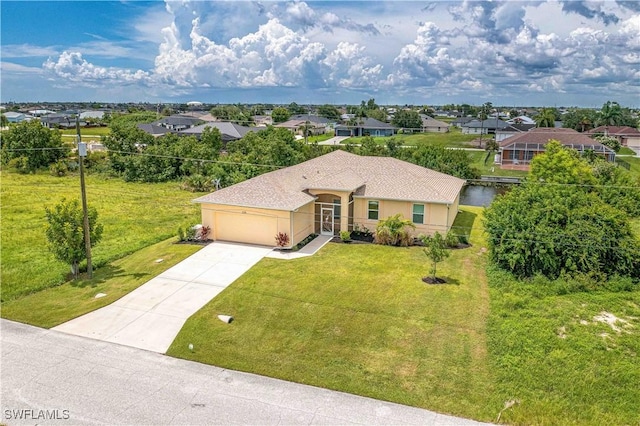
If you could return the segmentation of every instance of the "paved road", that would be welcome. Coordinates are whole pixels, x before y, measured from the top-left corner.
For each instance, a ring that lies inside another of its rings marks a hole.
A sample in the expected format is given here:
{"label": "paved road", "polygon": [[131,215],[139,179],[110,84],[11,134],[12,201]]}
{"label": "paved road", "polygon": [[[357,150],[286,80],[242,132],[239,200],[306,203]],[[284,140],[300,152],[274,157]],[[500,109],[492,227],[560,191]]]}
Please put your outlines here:
{"label": "paved road", "polygon": [[196,312],[272,250],[267,247],[221,242],[215,242],[208,245],[186,259],[152,279],[112,304],[57,326],[55,330],[77,335],[121,344],[162,353],[165,353],[188,318]]}
{"label": "paved road", "polygon": [[[360,424],[481,425],[476,422],[400,405],[224,369],[172,358],[156,353],[125,346],[37,328],[0,319],[1,349],[1,393],[0,422],[8,425],[31,424],[81,425],[114,424],[140,425],[271,424]],[[56,416],[61,420],[45,420],[45,416]]]}

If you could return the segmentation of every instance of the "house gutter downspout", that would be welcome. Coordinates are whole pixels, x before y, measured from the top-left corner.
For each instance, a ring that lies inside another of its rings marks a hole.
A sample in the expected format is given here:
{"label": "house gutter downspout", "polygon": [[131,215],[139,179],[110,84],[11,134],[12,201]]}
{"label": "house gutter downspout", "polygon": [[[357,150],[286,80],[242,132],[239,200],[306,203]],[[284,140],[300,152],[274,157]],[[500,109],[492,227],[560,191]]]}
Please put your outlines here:
{"label": "house gutter downspout", "polygon": [[290,214],[290,234],[291,236],[290,241],[290,245],[289,249],[292,249],[294,246],[294,242],[293,240],[294,236],[293,231],[294,233],[294,228],[293,224],[294,220],[294,215],[295,211],[291,211]]}
{"label": "house gutter downspout", "polygon": [[450,209],[451,204],[447,204],[447,211],[446,228],[447,233],[450,229],[449,223]]}

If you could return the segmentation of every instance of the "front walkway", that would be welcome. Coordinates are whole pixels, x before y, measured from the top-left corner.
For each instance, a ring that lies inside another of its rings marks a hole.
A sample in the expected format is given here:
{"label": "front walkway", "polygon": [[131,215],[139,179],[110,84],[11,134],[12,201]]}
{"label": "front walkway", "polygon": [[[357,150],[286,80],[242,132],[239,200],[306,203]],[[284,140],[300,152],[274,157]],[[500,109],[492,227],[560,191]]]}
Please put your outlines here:
{"label": "front walkway", "polygon": [[421,409],[235,371],[174,358],[133,348],[42,329],[5,320],[0,320],[1,333],[0,408],[0,423],[12,425],[33,424],[81,425],[125,424],[130,425],[209,425],[213,424],[294,425],[342,425],[351,424],[382,425],[395,424],[472,426],[482,424],[475,421],[445,415]]}
{"label": "front walkway", "polygon": [[269,258],[284,259],[293,259],[310,256],[314,254],[330,241],[332,240],[333,236],[319,235],[313,240],[307,244],[302,248],[296,252],[281,250],[274,250],[265,256]]}
{"label": "front walkway", "polygon": [[188,318],[206,304],[271,251],[272,247],[265,247],[223,242],[214,242],[136,289],[112,304],[57,326],[54,330],[157,352],[165,353]]}

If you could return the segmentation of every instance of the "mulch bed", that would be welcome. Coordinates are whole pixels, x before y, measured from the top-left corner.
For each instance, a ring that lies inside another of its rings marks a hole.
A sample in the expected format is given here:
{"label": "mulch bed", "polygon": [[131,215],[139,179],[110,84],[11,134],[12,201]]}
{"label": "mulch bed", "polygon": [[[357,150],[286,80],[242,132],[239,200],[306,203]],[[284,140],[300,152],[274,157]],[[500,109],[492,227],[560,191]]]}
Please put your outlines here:
{"label": "mulch bed", "polygon": [[422,280],[424,282],[427,284],[433,284],[431,285],[442,284],[446,284],[447,281],[444,279],[436,277],[435,280],[433,277],[429,276],[430,277],[423,277]]}

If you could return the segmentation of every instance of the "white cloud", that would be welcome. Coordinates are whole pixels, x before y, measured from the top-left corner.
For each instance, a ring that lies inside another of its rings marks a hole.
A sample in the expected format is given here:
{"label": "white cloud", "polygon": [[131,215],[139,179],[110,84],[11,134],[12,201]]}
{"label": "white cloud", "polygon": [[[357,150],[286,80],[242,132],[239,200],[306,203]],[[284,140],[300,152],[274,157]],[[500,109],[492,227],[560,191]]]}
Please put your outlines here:
{"label": "white cloud", "polygon": [[2,61],[0,64],[0,68],[3,75],[8,73],[13,74],[42,74],[43,70],[38,67],[30,67],[10,62]]}
{"label": "white cloud", "polygon": [[25,43],[23,44],[1,45],[1,56],[4,58],[16,58],[39,57],[45,57],[59,54],[58,48],[51,46],[37,46]]}
{"label": "white cloud", "polygon": [[94,65],[84,60],[81,53],[77,52],[69,52],[65,51],[59,57],[57,61],[49,59],[43,64],[44,70],[49,72],[60,78],[76,82],[81,82],[89,84],[96,83],[105,83],[116,82],[119,84],[125,84],[146,83],[149,79],[149,74],[141,70],[134,71],[126,70],[110,67],[102,67]]}
{"label": "white cloud", "polygon": [[[153,67],[145,70],[134,70],[94,64],[83,58],[116,58],[134,54],[132,44],[95,40],[67,49],[55,59],[46,60],[44,67],[50,77],[93,85],[106,81],[126,85],[137,84],[171,93],[194,93],[211,88],[234,89],[300,88],[307,93],[384,90],[408,96],[434,96],[522,97],[529,93],[565,93],[579,95],[586,90],[606,92],[607,88],[637,79],[640,60],[640,15],[614,3],[601,7],[595,3],[578,6],[555,1],[483,2],[472,1],[435,3],[430,8],[412,3],[378,2],[371,4],[293,2],[255,3],[226,1],[208,2],[183,0],[167,2],[164,10],[155,9],[135,27],[137,31],[133,37],[146,43],[154,42]],[[55,58],[55,49],[24,45],[23,52],[44,53]],[[2,53],[19,54],[21,45],[2,46]],[[555,28],[548,23],[563,18],[570,24]],[[163,26],[152,21],[156,15]],[[384,30],[386,36],[380,36],[379,28]]]}

